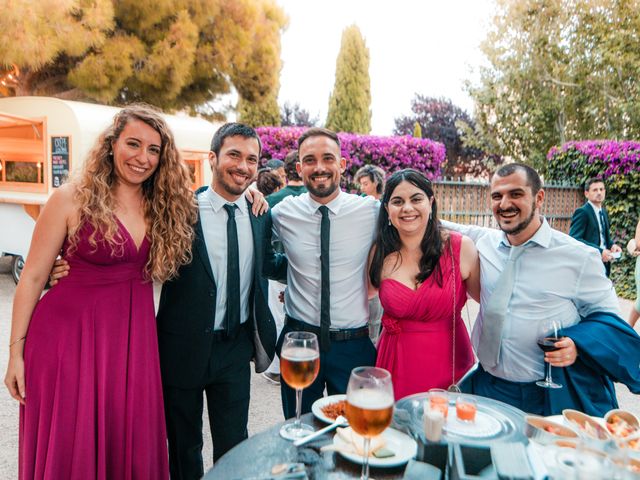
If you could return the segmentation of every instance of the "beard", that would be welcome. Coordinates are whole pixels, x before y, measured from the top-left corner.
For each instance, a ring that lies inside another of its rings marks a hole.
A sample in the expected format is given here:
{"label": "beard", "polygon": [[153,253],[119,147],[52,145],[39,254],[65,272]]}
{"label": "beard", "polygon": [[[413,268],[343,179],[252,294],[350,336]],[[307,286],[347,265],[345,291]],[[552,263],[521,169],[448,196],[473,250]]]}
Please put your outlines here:
{"label": "beard", "polygon": [[305,186],[310,193],[315,196],[321,198],[327,197],[333,194],[339,187],[339,183],[332,179],[324,185],[317,187],[312,183],[313,175],[311,180],[303,182]]}
{"label": "beard", "polygon": [[[510,235],[516,235],[520,233],[526,229],[530,224],[535,217],[536,214],[535,209],[535,200],[531,207],[531,212],[529,216],[525,219],[519,223],[512,227],[504,227],[500,221],[498,221],[498,225],[503,232]],[[506,210],[500,211],[497,213],[506,212],[511,210]]]}

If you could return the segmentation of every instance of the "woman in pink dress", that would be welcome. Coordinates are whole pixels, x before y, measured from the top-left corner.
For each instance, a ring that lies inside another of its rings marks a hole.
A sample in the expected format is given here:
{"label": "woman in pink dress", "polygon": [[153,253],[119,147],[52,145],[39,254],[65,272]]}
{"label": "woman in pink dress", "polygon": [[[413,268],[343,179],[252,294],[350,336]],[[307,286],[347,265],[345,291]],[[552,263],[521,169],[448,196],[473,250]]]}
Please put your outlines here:
{"label": "woman in pink dress", "polygon": [[480,294],[478,253],[470,239],[443,229],[437,217],[437,208],[431,184],[422,174],[415,170],[407,169],[393,173],[387,180],[378,223],[378,236],[371,255],[370,280],[373,287],[377,288],[384,311],[382,319],[383,329],[378,346],[377,366],[391,371],[396,399],[434,388],[445,388],[459,380],[475,361],[468,333],[461,316],[461,310],[466,301],[468,293],[477,300]]}
{"label": "woman in pink dress", "polygon": [[[119,111],[92,151],[77,178],[55,190],[38,218],[26,264],[14,300],[9,362],[5,382],[12,396],[20,402],[19,478],[24,479],[168,479],[168,459],[153,298],[152,281],[163,281],[175,275],[180,265],[189,261],[196,210],[190,186],[190,175],[175,146],[173,136],[162,117],[149,107],[133,106]],[[39,300],[55,258],[61,251],[71,266],[70,273]]]}

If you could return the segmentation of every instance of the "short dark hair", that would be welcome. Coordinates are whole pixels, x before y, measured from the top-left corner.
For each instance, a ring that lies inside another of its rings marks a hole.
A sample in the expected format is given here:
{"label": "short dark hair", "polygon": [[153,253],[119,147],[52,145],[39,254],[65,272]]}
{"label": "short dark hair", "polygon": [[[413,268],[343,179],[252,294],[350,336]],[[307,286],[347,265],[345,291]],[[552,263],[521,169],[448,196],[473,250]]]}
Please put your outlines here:
{"label": "short dark hair", "polygon": [[354,182],[360,183],[360,178],[368,177],[371,182],[376,184],[376,191],[378,194],[382,194],[384,187],[385,177],[385,173],[383,169],[377,166],[373,165],[365,165],[359,169],[356,173],[354,177]]}
{"label": "short dark hair", "polygon": [[284,168],[284,163],[282,160],[276,159],[271,159],[266,162],[265,167],[269,169],[270,170],[276,170],[282,168]]}
{"label": "short dark hair", "polygon": [[301,144],[307,139],[311,137],[320,136],[324,136],[329,138],[335,142],[340,149],[341,145],[338,135],[334,132],[328,129],[319,127],[313,127],[308,129],[299,137],[297,145],[298,145],[298,155],[299,153]]}
{"label": "short dark hair", "polygon": [[527,184],[531,189],[534,196],[542,189],[542,182],[540,177],[536,170],[525,164],[515,162],[517,163],[512,163],[501,166],[494,174],[500,177],[506,177],[520,171],[524,172],[527,180]]}
{"label": "short dark hair", "polygon": [[297,150],[291,150],[286,156],[284,160],[284,167],[286,176],[288,181],[300,181],[302,180],[300,176],[297,171],[296,165],[299,159]]}
{"label": "short dark hair", "polygon": [[265,168],[263,168],[258,171],[258,174],[256,184],[257,188],[263,195],[267,196],[275,192],[279,188],[283,186],[282,182],[280,178],[277,174],[270,170]]}
{"label": "short dark hair", "polygon": [[604,180],[601,178],[594,177],[587,179],[584,183],[584,190],[585,192],[589,190],[592,185],[596,183],[603,183],[604,185]]}
{"label": "short dark hair", "polygon": [[259,149],[258,156],[259,158],[262,150],[262,144],[260,138],[255,130],[251,127],[241,123],[232,122],[223,124],[215,133],[211,142],[211,151],[215,153],[218,158],[222,146],[226,138],[234,136],[240,136],[244,138],[254,138],[258,141]]}

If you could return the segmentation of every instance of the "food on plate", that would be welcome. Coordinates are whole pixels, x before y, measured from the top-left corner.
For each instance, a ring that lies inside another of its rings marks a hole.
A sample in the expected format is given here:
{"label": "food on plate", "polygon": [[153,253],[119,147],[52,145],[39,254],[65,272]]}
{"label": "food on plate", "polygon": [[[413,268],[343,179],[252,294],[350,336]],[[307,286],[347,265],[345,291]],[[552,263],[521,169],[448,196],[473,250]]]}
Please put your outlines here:
{"label": "food on plate", "polygon": [[[333,444],[322,447],[321,451],[333,451],[338,450],[342,452],[354,454],[360,456],[364,456],[364,438],[358,434],[350,427],[343,428],[337,427],[336,434],[344,443],[339,445]],[[374,456],[380,458],[386,458],[396,455],[393,451],[388,448],[386,440],[382,435],[371,437],[369,453],[370,457]]]}
{"label": "food on plate", "polygon": [[568,438],[576,438],[578,437],[577,433],[568,427],[539,416],[531,415],[525,416],[525,435],[538,443],[545,445],[558,441],[560,437],[567,439]]}
{"label": "food on plate", "polygon": [[328,404],[322,407],[321,408],[322,413],[331,420],[335,420],[339,415],[345,416],[346,408],[346,400],[339,400],[339,401]]}
{"label": "food on plate", "polygon": [[631,440],[626,443],[627,447],[633,450],[635,450],[640,451],[640,439],[635,439]]}
{"label": "food on plate", "polygon": [[563,436],[563,432],[562,429],[557,426],[549,424],[548,424],[543,427],[543,429],[547,432],[556,435]]}
{"label": "food on plate", "polygon": [[612,438],[608,431],[608,430],[598,423],[591,417],[579,411],[567,409],[562,412],[564,417],[569,423],[588,436],[594,439],[601,440],[606,440]]}
{"label": "food on plate", "polygon": [[614,436],[618,438],[626,438],[640,431],[640,422],[636,416],[630,412],[620,409],[615,409],[608,412],[605,416],[605,423],[608,431]]}

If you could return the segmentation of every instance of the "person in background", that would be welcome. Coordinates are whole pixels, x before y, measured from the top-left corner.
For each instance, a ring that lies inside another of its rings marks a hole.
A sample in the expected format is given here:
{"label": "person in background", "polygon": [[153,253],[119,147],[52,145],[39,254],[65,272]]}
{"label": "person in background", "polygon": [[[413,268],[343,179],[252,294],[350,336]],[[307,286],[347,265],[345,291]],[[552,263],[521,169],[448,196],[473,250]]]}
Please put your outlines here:
{"label": "person in background", "polygon": [[633,240],[632,247],[630,254],[636,257],[635,268],[636,299],[635,303],[630,313],[629,322],[632,327],[634,327],[640,316],[640,219],[636,227],[635,236]]}
{"label": "person in background", "polygon": [[[169,478],[166,437],[152,282],[174,278],[181,267],[191,260],[193,232],[197,212],[190,186],[190,174],[176,147],[172,133],[159,113],[149,107],[132,105],[121,110],[99,138],[77,177],[54,191],[36,222],[31,248],[14,299],[9,362],[5,382],[12,396],[20,402],[20,478],[71,478],[94,479],[117,478]],[[57,285],[39,299],[54,261],[61,250],[72,268]]]}
{"label": "person in background", "polygon": [[280,190],[284,185],[279,175],[270,170],[266,169],[260,169],[257,176],[256,185],[257,189],[266,197],[271,194]]}
{"label": "person in background", "polygon": [[[359,186],[362,193],[367,196],[371,196],[379,200],[381,198],[385,185],[385,171],[379,167],[372,165],[365,165],[358,170],[354,176],[354,180]],[[384,311],[377,293],[369,299],[369,327],[370,337],[374,344],[377,344],[381,329],[381,321]]]}
{"label": "person in background", "polygon": [[[355,366],[370,366],[374,364],[376,351],[369,337],[366,271],[368,253],[373,243],[379,204],[375,199],[346,193],[340,190],[341,175],[346,167],[346,160],[341,156],[340,141],[335,132],[321,128],[309,128],[298,139],[299,160],[297,168],[309,193],[287,197],[272,209],[273,223],[273,238],[282,242],[288,260],[287,287],[285,294],[285,325],[279,337],[278,348],[281,348],[285,333],[292,331],[308,331],[318,335],[320,347],[320,371],[314,383],[304,390],[302,397],[302,412],[309,412],[313,402],[323,396],[325,387],[329,395],[345,393],[351,371]],[[281,382],[281,389],[285,419],[295,416],[295,390]]]}
{"label": "person in background", "polygon": [[358,170],[354,176],[354,180],[359,186],[361,191],[364,195],[371,196],[378,200],[381,198],[384,189],[385,177],[385,173],[383,169],[377,166],[371,165],[365,165]]}
{"label": "person in background", "polygon": [[285,165],[283,161],[278,159],[271,159],[266,162],[265,167],[266,168],[276,174],[280,179],[283,186],[287,184],[287,176],[285,170]]}
{"label": "person in background", "polygon": [[[619,304],[611,282],[606,276],[598,252],[592,248],[551,227],[540,213],[545,194],[540,177],[534,169],[524,164],[512,163],[500,167],[491,178],[491,203],[493,214],[500,229],[458,225],[450,222],[442,222],[445,227],[467,235],[474,241],[479,252],[481,268],[481,287],[480,310],[472,332],[472,342],[480,362],[478,368],[461,386],[464,391],[499,400],[532,414],[549,415],[561,413],[564,408],[576,409],[598,417],[618,406],[613,382],[625,383],[632,392],[640,392],[640,338],[620,316]],[[557,350],[544,352],[537,346],[537,328],[540,322],[549,318],[557,319],[562,328],[562,338],[554,344]],[[551,389],[537,386],[536,382],[544,377],[545,361],[555,367],[553,377],[563,388]]]}
{"label": "person in background", "polygon": [[[297,150],[292,150],[286,156],[284,162],[284,170],[286,174],[287,182],[285,187],[266,197],[270,207],[274,207],[285,198],[291,196],[297,196],[308,191],[297,171],[296,166],[298,162],[298,154]],[[276,280],[269,280],[269,307],[275,320],[278,337],[284,325],[284,307],[282,299],[286,285]],[[279,358],[277,355],[267,370],[261,374],[269,383],[280,385],[280,367]],[[284,253],[280,242],[274,242],[274,248],[276,252]]]}
{"label": "person in background", "polygon": [[584,191],[587,202],[581,207],[575,210],[572,216],[569,235],[577,240],[598,250],[606,270],[606,276],[610,275],[612,260],[620,257],[621,247],[615,244],[611,238],[609,216],[603,204],[606,194],[605,184],[600,178],[591,178],[585,182]]}
{"label": "person in background", "polygon": [[383,329],[378,346],[377,367],[385,368],[392,374],[394,391],[396,400],[415,393],[427,391],[432,388],[446,388],[456,383],[473,365],[474,359],[468,332],[461,315],[468,293],[477,301],[480,295],[480,270],[478,253],[470,238],[443,229],[437,215],[437,205],[430,181],[415,169],[405,169],[393,173],[387,181],[380,210],[377,238],[373,248],[369,276],[372,286],[379,289],[380,299],[385,312],[382,318]]}

